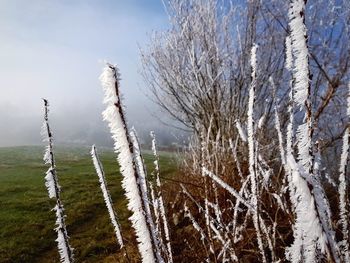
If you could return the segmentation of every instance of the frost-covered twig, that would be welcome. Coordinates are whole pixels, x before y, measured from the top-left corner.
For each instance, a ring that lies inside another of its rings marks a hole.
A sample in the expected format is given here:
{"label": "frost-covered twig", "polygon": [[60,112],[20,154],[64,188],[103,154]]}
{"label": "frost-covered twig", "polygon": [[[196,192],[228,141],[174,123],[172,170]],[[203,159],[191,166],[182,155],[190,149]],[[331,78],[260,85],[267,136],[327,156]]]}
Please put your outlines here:
{"label": "frost-covered twig", "polygon": [[241,124],[239,120],[236,120],[236,127],[240,136],[240,138],[241,138],[243,142],[247,142],[247,137],[246,133],[243,129]]}
{"label": "frost-covered twig", "polygon": [[155,231],[159,240],[159,245],[161,249],[167,253],[165,246],[162,239],[162,231],[160,215],[159,210],[159,204],[158,199],[156,196],[153,184],[154,183],[150,181],[149,184],[150,195],[153,213],[155,218]]}
{"label": "frost-covered twig", "polygon": [[167,219],[166,214],[164,203],[161,188],[160,174],[159,161],[159,157],[157,151],[157,146],[155,133],[151,130],[150,135],[152,139],[152,149],[155,160],[154,161],[155,169],[154,171],[156,179],[157,193],[157,197],[160,211],[161,219],[162,217],[163,226],[166,242],[168,258],[169,263],[173,262],[172,250],[171,245],[170,237],[170,233]]}
{"label": "frost-covered twig", "polygon": [[56,200],[56,204],[53,209],[56,214],[56,231],[58,236],[56,240],[58,244],[58,249],[60,256],[60,261],[64,263],[69,263],[73,262],[73,249],[69,243],[69,238],[66,227],[65,222],[65,218],[63,205],[60,196],[60,185],[59,187],[53,148],[53,138],[49,123],[48,115],[49,109],[48,110],[49,104],[47,99],[43,99],[44,103],[44,121],[42,129],[42,133],[44,140],[48,142],[44,156],[44,162],[50,166],[46,173],[45,180],[46,180],[45,184],[48,190],[49,198],[53,198]]}
{"label": "frost-covered twig", "polygon": [[[200,226],[191,213],[185,201],[184,208],[184,213],[186,218],[187,216],[190,220],[194,228],[198,233],[199,231],[200,237],[201,235],[201,240],[205,249],[206,249],[205,241],[207,241],[209,243],[207,236],[206,236],[204,231]],[[207,256],[209,258],[208,252],[206,250]],[[213,250],[211,247],[210,251],[212,252]]]}
{"label": "frost-covered twig", "polygon": [[[218,221],[218,219],[213,217],[209,214],[207,209],[202,207],[194,198],[182,184],[180,184],[183,193],[195,204],[198,209],[198,213],[204,212],[205,216],[208,221],[209,226],[214,233],[214,238],[217,238],[224,246],[222,252],[225,253],[229,250],[230,256],[232,259],[236,258],[235,253],[232,247],[232,245],[229,239],[227,234],[229,231],[227,227],[223,225],[221,221]],[[209,247],[210,252],[215,256],[215,255],[212,242],[207,236],[206,240],[207,239]],[[205,203],[212,207],[216,206],[217,205],[209,202],[205,199]],[[204,230],[203,229],[203,233],[202,237],[204,236],[206,237]],[[196,225],[195,228],[199,231]],[[219,253],[218,258],[221,256]],[[187,205],[185,208],[186,213],[186,209]],[[221,231],[218,230],[220,229]]]}
{"label": "frost-covered twig", "polygon": [[135,229],[140,255],[141,253],[142,262],[156,262],[157,259],[154,250],[154,245],[152,241],[152,233],[146,218],[142,200],[142,192],[137,181],[139,177],[134,159],[134,148],[130,139],[121,101],[119,91],[119,74],[116,66],[107,63],[100,77],[100,80],[105,93],[104,103],[107,105],[106,109],[103,113],[103,117],[108,123],[114,142],[114,148],[117,155],[120,168],[123,177],[122,186],[125,192],[128,202],[128,208],[132,213],[130,220],[134,229]]}
{"label": "frost-covered twig", "polygon": [[335,262],[339,262],[338,254],[339,252],[334,240],[334,234],[327,227],[326,222],[324,222],[324,216],[320,215],[320,211],[322,214],[322,209],[320,208],[316,199],[321,197],[318,194],[313,193],[318,191],[314,182],[310,178],[302,165],[297,164],[293,156],[289,155],[287,158],[287,162],[292,175],[292,181],[295,187],[294,197],[295,203],[296,222],[294,226],[294,241],[291,247],[287,248],[286,253],[287,258],[294,263],[302,261],[309,262],[315,262],[320,255],[317,254],[319,250],[322,254],[329,254]]}
{"label": "frost-covered twig", "polygon": [[256,163],[257,157],[255,150],[256,146],[255,142],[254,119],[254,106],[255,98],[256,76],[257,59],[256,57],[257,45],[253,45],[251,52],[251,75],[252,79],[249,91],[248,107],[247,116],[247,131],[248,135],[247,138],[248,142],[249,158],[249,172],[251,180],[251,200],[253,208],[253,221],[256,232],[259,249],[262,256],[262,261],[266,263],[266,258],[264,250],[263,243],[261,235],[260,225],[258,217],[259,213],[258,204],[258,188],[256,170]]}
{"label": "frost-covered twig", "polygon": [[[236,203],[234,207],[233,218],[232,223],[233,235],[235,239],[237,235],[237,221],[239,209],[240,201],[237,199]],[[243,194],[247,186],[249,181],[250,181],[250,176],[248,176],[243,183],[241,188],[239,192],[240,195],[244,195]]]}
{"label": "frost-covered twig", "polygon": [[348,225],[349,219],[349,212],[348,208],[349,204],[349,196],[347,188],[348,188],[347,183],[346,176],[347,168],[347,164],[349,156],[350,125],[350,81],[348,85],[347,112],[348,126],[343,136],[343,143],[340,163],[339,172],[340,173],[339,178],[339,211],[340,218],[339,222],[342,227],[342,231],[343,239],[340,244],[341,249],[344,262],[350,262],[350,252],[349,223]]}
{"label": "frost-covered twig", "polygon": [[310,98],[310,82],[309,59],[307,40],[307,31],[304,20],[305,18],[305,0],[293,0],[290,5],[289,16],[289,23],[291,34],[291,45],[295,60],[293,72],[294,84],[293,88],[294,92],[293,96],[296,104],[305,111],[305,122],[299,126],[297,130],[298,160],[304,166],[305,170],[312,174],[313,161],[313,157],[311,144],[312,130],[311,124],[312,122]]}
{"label": "frost-covered twig", "polygon": [[234,189],[226,183],[220,178],[216,175],[210,171],[205,167],[203,167],[202,170],[204,174],[212,179],[218,184],[226,190],[236,198],[249,209],[253,210],[255,209],[254,206],[247,201]]}
{"label": "frost-covered twig", "polygon": [[237,152],[237,148],[238,138],[236,139],[235,144],[234,146],[233,143],[233,142],[231,138],[229,139],[229,143],[232,153],[236,166],[238,173],[238,174],[243,181],[244,176],[243,178],[243,174],[241,169],[241,166],[238,159]]}
{"label": "frost-covered twig", "polygon": [[[293,146],[294,132],[293,134],[294,120],[294,93],[292,77],[290,78],[289,85],[290,89],[289,94],[289,104],[288,109],[289,121],[287,126],[286,143],[286,147],[285,156],[286,158],[294,153]],[[292,181],[292,173],[286,162],[285,164],[285,170],[287,177],[289,194],[292,205],[292,210],[293,212],[297,204],[297,200],[295,196],[295,186]],[[285,40],[285,45],[286,61],[285,66],[288,72],[292,73],[293,60],[292,51],[292,45],[290,36],[287,36]],[[295,238],[299,235],[294,235]],[[285,178],[284,181],[285,183]]]}
{"label": "frost-covered twig", "polygon": [[293,66],[292,46],[292,41],[290,36],[287,36],[285,40],[285,56],[286,54],[285,68],[289,71],[291,71]]}
{"label": "frost-covered twig", "polygon": [[[211,216],[206,208],[201,206],[195,199],[188,191],[183,184],[180,184],[183,193],[195,204],[197,208],[199,213],[204,213],[206,218],[208,221],[207,225],[208,224],[211,229],[211,224],[215,223],[217,225],[221,226],[217,219]],[[209,236],[206,235],[204,230],[201,228],[202,229],[202,233],[198,230],[197,225],[199,226],[199,225],[195,220],[194,223],[194,228],[199,232],[200,232],[202,238],[204,238],[207,242],[209,247],[209,251],[216,257],[213,246],[214,246],[212,240],[210,240]],[[187,206],[185,202],[185,216],[189,217],[192,220],[191,218],[192,216],[189,211]],[[188,213],[191,215],[186,215],[186,213]],[[205,200],[206,204],[207,203],[206,201],[208,200]]]}
{"label": "frost-covered twig", "polygon": [[122,249],[124,247],[123,240],[120,227],[115,210],[114,210],[110,194],[109,193],[102,164],[97,153],[95,145],[93,145],[91,149],[91,154],[94,166],[99,179],[101,189],[106,206],[108,210],[112,225],[113,225],[116,236],[118,243]]}
{"label": "frost-covered twig", "polygon": [[[298,164],[295,163],[294,158],[291,152],[291,145],[290,138],[288,138],[289,144],[287,148],[289,170],[292,175],[292,184],[295,186],[291,193],[291,199],[295,206],[296,218],[296,222],[294,228],[294,243],[287,253],[293,262],[297,262],[301,260],[308,262],[314,262],[318,257],[318,251],[322,254],[326,254],[331,257],[333,261],[339,262],[339,253],[331,223],[329,205],[318,177],[314,168],[314,159],[312,145],[312,117],[310,97],[310,76],[307,40],[307,31],[305,23],[305,0],[293,0],[290,5],[289,16],[289,23],[291,34],[291,43],[292,51],[295,57],[293,73],[294,86],[292,92],[294,91],[293,97],[296,104],[305,112],[304,123],[300,124],[297,130],[296,136],[298,149]],[[304,221],[310,221],[311,216],[313,226],[306,230],[306,226]],[[306,207],[311,207],[308,212],[309,214],[305,216],[305,211]],[[289,44],[287,38],[286,45],[287,50]],[[290,60],[289,56],[287,51],[287,58]]]}
{"label": "frost-covered twig", "polygon": [[278,113],[278,108],[276,94],[276,88],[272,76],[271,78],[270,76],[269,81],[272,87],[274,96],[274,108],[275,122],[275,126],[278,136],[279,147],[281,158],[282,165],[285,165],[285,152],[283,144],[283,139],[282,134],[280,121]]}
{"label": "frost-covered twig", "polygon": [[163,261],[161,254],[160,243],[157,235],[155,226],[151,211],[149,197],[148,192],[148,188],[146,180],[147,175],[146,174],[146,170],[145,166],[141,152],[140,146],[136,132],[137,131],[132,127],[130,134],[130,138],[133,146],[133,150],[134,160],[136,167],[138,177],[137,180],[140,187],[143,204],[146,218],[148,224],[151,231],[151,237],[153,241],[154,247],[158,261],[161,262]]}
{"label": "frost-covered twig", "polygon": [[[293,152],[293,132],[294,112],[294,97],[293,95],[294,93],[292,81],[291,79],[289,82],[290,89],[289,96],[289,107],[288,105],[289,122],[287,128],[286,149],[286,155],[294,153]],[[285,66],[288,71],[292,71],[293,62],[292,51],[291,40],[290,36],[287,36],[286,39],[285,43],[286,47],[286,64]]]}
{"label": "frost-covered twig", "polygon": [[[199,137],[200,145],[200,169],[205,166],[211,164],[211,161],[213,154],[209,154],[208,147],[209,147],[210,135],[212,127],[213,121],[212,123],[213,118],[211,117],[209,124],[209,126],[206,131],[204,126],[202,125],[198,125],[200,128],[200,133]],[[214,251],[212,248],[214,247],[214,243],[212,235],[212,230],[210,227],[210,219],[211,215],[210,214],[208,202],[209,190],[209,186],[208,181],[206,177],[203,172],[204,171],[200,171],[203,178],[204,192],[204,213],[206,229],[208,237],[210,249],[210,251]],[[216,257],[215,253],[213,253],[215,257],[216,259]]]}

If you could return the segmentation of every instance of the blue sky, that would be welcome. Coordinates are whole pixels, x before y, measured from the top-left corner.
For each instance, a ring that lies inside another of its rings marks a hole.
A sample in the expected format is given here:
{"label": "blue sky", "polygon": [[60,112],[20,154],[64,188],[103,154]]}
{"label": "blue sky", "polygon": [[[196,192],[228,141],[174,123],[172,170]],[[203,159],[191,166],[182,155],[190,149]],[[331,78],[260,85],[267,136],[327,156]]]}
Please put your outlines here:
{"label": "blue sky", "polygon": [[[6,138],[10,136],[17,144],[25,143],[25,139],[21,138],[21,130],[30,129],[34,130],[42,115],[42,104],[39,98],[46,97],[51,102],[52,116],[57,119],[57,123],[72,124],[83,119],[86,123],[90,114],[91,122],[100,117],[102,106],[101,102],[103,94],[98,79],[99,75],[103,66],[103,59],[119,65],[122,76],[122,92],[129,110],[129,120],[140,123],[139,119],[148,120],[153,107],[150,101],[144,98],[147,91],[138,72],[140,68],[138,45],[145,48],[153,31],[158,31],[166,29],[168,22],[161,0],[60,0],[0,0],[0,121],[1,125],[0,134],[0,145],[11,144]],[[13,137],[14,129],[19,132],[18,137]],[[95,121],[96,126],[101,125]]]}

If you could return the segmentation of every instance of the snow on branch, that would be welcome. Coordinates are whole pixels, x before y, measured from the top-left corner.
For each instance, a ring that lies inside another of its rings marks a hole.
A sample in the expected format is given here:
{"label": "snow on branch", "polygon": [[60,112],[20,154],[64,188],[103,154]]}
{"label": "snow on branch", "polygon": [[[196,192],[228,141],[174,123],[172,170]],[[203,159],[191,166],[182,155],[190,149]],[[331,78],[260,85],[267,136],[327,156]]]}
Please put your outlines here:
{"label": "snow on branch", "polygon": [[128,208],[132,213],[131,217],[129,218],[136,233],[139,251],[143,262],[156,262],[156,257],[153,250],[154,246],[151,235],[151,230],[145,216],[145,211],[142,199],[142,192],[137,181],[139,177],[137,173],[136,166],[134,159],[134,148],[129,135],[125,117],[120,99],[119,88],[119,75],[117,67],[107,63],[100,77],[101,84],[105,93],[104,102],[106,104],[106,108],[103,114],[103,119],[108,122],[108,125],[114,141],[114,149],[117,155],[117,158],[120,165],[120,170],[123,177],[122,184],[128,203]]}
{"label": "snow on branch", "polygon": [[91,149],[91,154],[94,166],[99,179],[101,191],[102,191],[103,196],[111,221],[112,225],[113,225],[116,236],[118,243],[120,245],[120,249],[124,247],[123,240],[121,233],[120,225],[119,225],[116,213],[113,207],[112,201],[108,189],[104,171],[95,146],[94,144]]}
{"label": "snow on branch", "polygon": [[64,263],[70,263],[74,261],[73,256],[73,249],[69,243],[69,238],[66,227],[65,220],[64,210],[63,205],[60,198],[60,187],[58,183],[58,179],[53,149],[53,136],[49,124],[48,111],[49,113],[49,104],[47,99],[43,99],[44,103],[44,121],[43,125],[42,130],[43,141],[48,142],[44,155],[43,161],[50,166],[46,173],[45,179],[45,183],[48,192],[49,198],[53,198],[56,200],[56,204],[53,209],[56,215],[56,226],[55,230],[57,233],[57,237],[56,241],[58,244],[58,249],[60,256],[60,261]]}

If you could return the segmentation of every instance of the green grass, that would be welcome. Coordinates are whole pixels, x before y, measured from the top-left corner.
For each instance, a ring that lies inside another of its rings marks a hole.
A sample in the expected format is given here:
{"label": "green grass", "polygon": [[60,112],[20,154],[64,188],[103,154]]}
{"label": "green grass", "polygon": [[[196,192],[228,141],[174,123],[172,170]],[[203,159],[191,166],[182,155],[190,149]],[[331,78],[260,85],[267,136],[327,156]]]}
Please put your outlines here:
{"label": "green grass", "polygon": [[[55,240],[57,235],[54,231],[55,215],[51,210],[55,204],[54,200],[49,200],[44,183],[44,174],[48,168],[43,165],[42,159],[43,147],[14,147],[10,148],[0,148],[0,262],[60,262]],[[56,148],[56,161],[59,180],[61,187],[61,195],[67,216],[66,221],[71,244],[75,249],[74,253],[77,262],[123,262],[108,215],[100,190],[98,180],[93,167],[89,153],[90,148]],[[104,168],[115,209],[118,215],[129,253],[136,263],[137,253],[133,234],[128,219],[129,213],[126,208],[126,201],[120,184],[121,178],[115,156],[111,151],[103,150],[100,155]],[[176,165],[171,154],[162,154],[160,160],[162,171],[162,176],[167,177],[176,171]],[[152,169],[152,156],[146,152],[144,158],[149,171]]]}

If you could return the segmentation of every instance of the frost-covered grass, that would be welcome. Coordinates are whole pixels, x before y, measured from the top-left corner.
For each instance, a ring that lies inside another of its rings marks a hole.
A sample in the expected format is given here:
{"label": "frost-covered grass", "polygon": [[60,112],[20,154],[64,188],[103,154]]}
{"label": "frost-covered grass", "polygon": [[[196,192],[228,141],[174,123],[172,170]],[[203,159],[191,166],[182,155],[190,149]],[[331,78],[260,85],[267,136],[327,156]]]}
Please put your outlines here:
{"label": "frost-covered grass", "polygon": [[[44,184],[44,176],[45,167],[41,160],[44,147],[13,147],[0,149],[0,262],[58,262],[59,258],[55,240],[57,235],[54,231],[55,214],[50,212],[55,202],[47,198],[47,191]],[[62,199],[65,205],[66,221],[71,244],[74,249],[75,258],[79,262],[115,262],[117,257],[122,255],[118,247],[99,186],[98,178],[92,164],[89,147],[69,148],[56,147],[57,170],[60,181]],[[126,246],[131,257],[137,257],[137,253],[128,219],[129,213],[126,208],[126,202],[121,188],[119,171],[114,152],[110,150],[99,149],[100,155],[104,168],[108,185],[120,223],[123,227],[123,234],[126,240]],[[160,164],[162,168],[162,177],[171,176],[175,171],[175,164],[172,160],[172,156],[168,153],[160,155]],[[149,171],[153,169],[153,157],[149,154],[143,154]]]}

